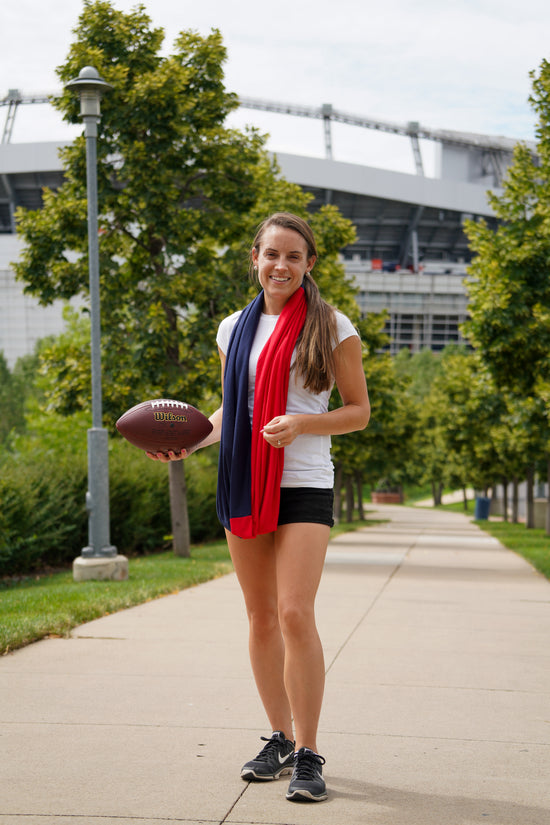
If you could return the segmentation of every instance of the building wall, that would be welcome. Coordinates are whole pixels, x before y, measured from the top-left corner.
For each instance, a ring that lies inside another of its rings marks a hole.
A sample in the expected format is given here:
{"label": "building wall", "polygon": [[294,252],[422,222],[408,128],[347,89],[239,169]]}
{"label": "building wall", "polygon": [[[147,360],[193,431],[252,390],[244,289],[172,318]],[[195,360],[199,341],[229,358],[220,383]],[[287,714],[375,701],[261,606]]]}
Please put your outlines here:
{"label": "building wall", "polygon": [[384,331],[391,337],[390,352],[395,354],[405,347],[414,353],[426,348],[438,352],[449,342],[463,343],[463,339],[459,327],[467,318],[467,297],[464,288],[465,269],[463,265],[444,273],[436,263],[432,272],[428,263],[420,273],[403,270],[395,272],[372,271],[371,262],[355,261],[345,261],[346,269],[359,289],[358,302],[362,313],[388,311],[389,318]]}
{"label": "building wall", "polygon": [[17,235],[0,235],[0,348],[11,370],[19,357],[32,353],[38,340],[49,335],[59,334],[65,328],[62,315],[64,303],[58,302],[46,307],[40,305],[37,299],[23,293],[23,284],[16,281],[11,262],[16,261],[20,253],[22,244]]}
{"label": "building wall", "polygon": [[[415,353],[425,348],[440,351],[448,342],[463,342],[459,327],[467,318],[467,298],[463,284],[465,273],[464,265],[435,262],[431,265],[427,263],[419,274],[408,271],[384,272],[373,270],[371,261],[357,260],[343,260],[346,271],[359,290],[357,300],[362,313],[388,311],[389,317],[385,331],[391,337],[390,353],[395,354],[405,347]],[[34,297],[24,294],[23,285],[16,280],[11,264],[20,254],[21,242],[15,235],[0,235],[0,347],[11,369],[19,357],[33,352],[37,341],[45,336],[58,334],[64,329],[63,312],[64,302],[57,302],[45,308]],[[74,300],[71,305],[80,306],[81,302]]]}
{"label": "building wall", "polygon": [[[464,216],[482,216],[489,221],[493,220],[484,187],[470,182],[464,168],[453,168],[453,178],[437,180],[315,158],[278,154],[278,161],[285,177],[315,193],[314,208],[330,200],[357,226],[358,241],[345,251],[344,265],[359,287],[359,304],[363,312],[389,311],[387,331],[392,338],[391,351],[396,353],[405,346],[414,352],[424,348],[441,350],[448,341],[461,341],[459,326],[465,320],[467,299],[462,282],[468,250],[462,227]],[[0,237],[0,346],[11,368],[19,356],[32,352],[38,339],[63,330],[62,303],[41,308],[36,299],[23,294],[22,285],[15,281],[10,265],[20,254],[20,244],[8,219],[16,205],[39,208],[44,185],[54,188],[62,183],[62,168],[56,144],[0,145],[0,180],[8,183],[0,193],[0,203],[7,215]],[[413,239],[421,255],[413,255],[416,269],[419,259],[423,268],[416,274],[407,270],[376,271],[374,257],[387,269],[407,265]]]}

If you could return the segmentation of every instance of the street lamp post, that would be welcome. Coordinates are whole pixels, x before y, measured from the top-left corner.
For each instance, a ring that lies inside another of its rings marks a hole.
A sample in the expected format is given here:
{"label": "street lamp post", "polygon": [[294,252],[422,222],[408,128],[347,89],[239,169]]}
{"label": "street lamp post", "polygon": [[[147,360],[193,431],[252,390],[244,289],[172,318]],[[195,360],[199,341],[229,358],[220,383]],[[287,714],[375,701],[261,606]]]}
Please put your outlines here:
{"label": "street lamp post", "polygon": [[110,543],[108,444],[108,433],[102,426],[101,345],[98,233],[97,171],[97,127],[100,117],[100,99],[103,92],[110,90],[112,86],[102,79],[96,69],[88,66],[83,68],[77,78],[67,83],[66,88],[78,91],[80,98],[80,114],[85,125],[87,182],[89,281],[91,326],[92,427],[88,431],[88,490],[86,496],[86,505],[89,516],[89,543],[73,563],[74,580],[97,579],[124,579],[128,577],[128,563],[126,558],[117,554],[117,548]]}

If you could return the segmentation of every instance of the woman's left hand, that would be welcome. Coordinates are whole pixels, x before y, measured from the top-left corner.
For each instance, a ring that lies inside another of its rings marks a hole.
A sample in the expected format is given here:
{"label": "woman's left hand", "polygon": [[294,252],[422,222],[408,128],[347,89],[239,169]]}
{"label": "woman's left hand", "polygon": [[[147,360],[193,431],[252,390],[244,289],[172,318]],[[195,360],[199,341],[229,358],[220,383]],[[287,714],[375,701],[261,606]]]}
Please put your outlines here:
{"label": "woman's left hand", "polygon": [[299,416],[293,415],[282,415],[274,418],[264,426],[261,432],[265,440],[275,448],[280,449],[285,447],[292,443],[300,433],[298,423]]}

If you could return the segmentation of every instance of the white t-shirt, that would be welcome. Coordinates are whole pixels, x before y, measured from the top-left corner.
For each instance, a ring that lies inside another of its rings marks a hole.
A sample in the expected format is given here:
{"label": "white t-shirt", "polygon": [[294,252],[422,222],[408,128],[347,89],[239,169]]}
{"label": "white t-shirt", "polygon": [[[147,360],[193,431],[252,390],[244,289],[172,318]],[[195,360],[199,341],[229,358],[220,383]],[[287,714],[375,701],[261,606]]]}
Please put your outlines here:
{"label": "white t-shirt", "polygon": [[[334,481],[334,470],[330,455],[331,441],[330,436],[304,434],[298,436],[291,444],[284,448],[284,469],[281,483],[281,487],[299,487],[332,488]],[[303,378],[291,369],[286,411],[287,414],[319,414],[327,411],[331,390],[315,394],[303,388]],[[252,422],[256,369],[259,356],[266,342],[274,330],[279,316],[261,314],[249,359],[248,392],[248,405],[250,418]],[[232,331],[241,313],[239,310],[222,321],[219,326],[216,341],[222,352],[226,355]],[[349,337],[359,335],[350,320],[342,313],[336,311],[338,344]],[[294,363],[295,350],[290,363]]]}

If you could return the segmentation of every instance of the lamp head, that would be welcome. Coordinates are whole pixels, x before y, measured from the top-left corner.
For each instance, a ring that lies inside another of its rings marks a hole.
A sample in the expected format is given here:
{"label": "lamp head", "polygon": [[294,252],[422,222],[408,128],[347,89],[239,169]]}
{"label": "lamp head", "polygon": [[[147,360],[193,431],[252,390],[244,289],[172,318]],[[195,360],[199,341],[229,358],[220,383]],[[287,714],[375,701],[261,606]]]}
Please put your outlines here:
{"label": "lamp head", "polygon": [[96,69],[90,66],[86,66],[80,72],[78,78],[72,80],[67,83],[65,88],[78,91],[80,98],[81,109],[79,114],[83,117],[89,116],[100,117],[100,102],[102,93],[110,90],[114,87],[102,79]]}

